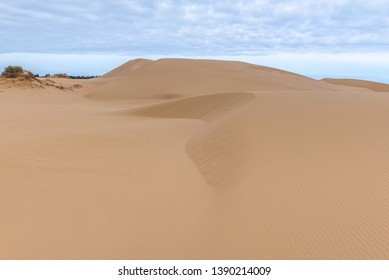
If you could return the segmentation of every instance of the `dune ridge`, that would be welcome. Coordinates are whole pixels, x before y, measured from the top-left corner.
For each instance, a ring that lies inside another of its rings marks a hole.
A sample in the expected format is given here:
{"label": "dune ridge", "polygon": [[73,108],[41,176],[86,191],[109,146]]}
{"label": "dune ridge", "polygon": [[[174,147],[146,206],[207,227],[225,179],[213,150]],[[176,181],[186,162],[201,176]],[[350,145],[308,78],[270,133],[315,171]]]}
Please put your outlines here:
{"label": "dune ridge", "polygon": [[151,64],[153,62],[152,60],[144,59],[134,59],[136,60],[131,60],[124,64],[101,76],[101,78],[116,78],[130,75],[134,72],[146,66]]}
{"label": "dune ridge", "polygon": [[369,81],[364,80],[352,79],[335,79],[325,78],[327,79],[323,79],[323,81],[333,84],[337,85],[341,85],[355,87],[369,89],[376,92],[389,92],[389,85],[387,84]]}
{"label": "dune ridge", "polygon": [[306,77],[289,72],[273,68],[254,65],[241,62],[225,62],[210,60],[166,59],[163,59],[152,62],[147,62],[147,66],[131,72],[131,75],[124,76],[95,89],[85,96],[92,99],[107,100],[117,99],[121,100],[137,98],[150,99],[171,99],[179,97],[228,92],[244,92],[270,90],[308,90],[320,88],[329,89],[336,89],[332,85]]}
{"label": "dune ridge", "polygon": [[186,148],[188,154],[194,162],[209,184],[213,186],[220,185],[227,180],[234,180],[243,165],[244,155],[241,148],[244,144],[244,140],[240,138],[241,134],[228,123],[232,113],[233,114],[248,102],[256,96],[251,93],[225,93],[221,94],[214,94],[183,98],[163,102],[138,108],[131,111],[132,114],[160,118],[182,118],[199,119],[204,121],[208,124],[200,132],[192,136],[187,143]]}
{"label": "dune ridge", "polygon": [[256,96],[251,93],[221,93],[219,94],[211,94],[199,96],[180,98],[172,100],[160,102],[140,107],[130,111],[133,114],[152,117],[167,118],[180,118],[199,119],[209,122],[215,121],[219,117],[224,116],[238,107],[238,108]]}

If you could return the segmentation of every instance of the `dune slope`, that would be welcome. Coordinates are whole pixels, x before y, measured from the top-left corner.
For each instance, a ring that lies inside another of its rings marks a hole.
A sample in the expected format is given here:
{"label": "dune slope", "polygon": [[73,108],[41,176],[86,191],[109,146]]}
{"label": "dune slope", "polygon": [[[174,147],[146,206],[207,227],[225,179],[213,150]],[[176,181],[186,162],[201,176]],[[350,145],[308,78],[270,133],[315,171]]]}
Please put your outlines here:
{"label": "dune slope", "polygon": [[333,84],[338,85],[350,86],[352,87],[363,88],[378,92],[389,92],[389,85],[387,84],[374,82],[370,81],[353,79],[335,79],[325,78],[327,79],[323,79],[323,81]]}
{"label": "dune slope", "polygon": [[136,60],[131,60],[124,64],[101,76],[103,78],[116,78],[130,75],[134,72],[152,63],[152,61],[151,60],[143,59],[134,59]]}

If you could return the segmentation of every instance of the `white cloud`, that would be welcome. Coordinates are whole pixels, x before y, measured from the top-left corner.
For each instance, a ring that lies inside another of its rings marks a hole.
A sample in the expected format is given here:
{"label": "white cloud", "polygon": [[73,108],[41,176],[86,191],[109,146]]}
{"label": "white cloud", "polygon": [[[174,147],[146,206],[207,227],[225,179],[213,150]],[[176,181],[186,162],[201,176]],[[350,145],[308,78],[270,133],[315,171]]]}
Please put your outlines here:
{"label": "white cloud", "polygon": [[136,0],[121,0],[120,3],[121,3],[131,12],[142,13],[146,11],[147,11],[147,7],[144,6],[140,1]]}
{"label": "white cloud", "polygon": [[0,52],[22,51],[45,52],[126,52],[139,55],[152,53],[185,55],[192,54],[202,54],[207,55],[281,52],[322,51],[343,52],[354,51],[387,50],[389,43],[389,16],[388,12],[389,0],[368,1],[356,0],[340,0],[336,1],[324,0],[245,0],[231,0],[221,1],[201,0],[197,1],[183,0],[158,0],[152,1],[130,0],[97,1],[61,0],[48,3],[16,0],[0,4],[0,21],[2,25],[0,36],[6,44],[0,44]]}
{"label": "white cloud", "polygon": [[158,2],[157,0],[157,5],[159,10],[166,10],[172,7],[172,1],[170,0],[159,0]]}

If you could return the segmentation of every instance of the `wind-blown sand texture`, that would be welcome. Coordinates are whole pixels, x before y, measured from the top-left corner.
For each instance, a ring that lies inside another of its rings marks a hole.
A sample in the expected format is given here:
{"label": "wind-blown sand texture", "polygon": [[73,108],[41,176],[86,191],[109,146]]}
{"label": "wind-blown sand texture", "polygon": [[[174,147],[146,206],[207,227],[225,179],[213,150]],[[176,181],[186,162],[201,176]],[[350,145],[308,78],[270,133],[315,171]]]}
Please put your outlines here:
{"label": "wind-blown sand texture", "polygon": [[326,80],[319,81],[281,70],[238,62],[174,59],[131,61],[99,78],[88,80],[61,80],[66,89],[47,86],[32,87],[0,83],[0,259],[389,259],[389,93],[369,90],[359,82]]}

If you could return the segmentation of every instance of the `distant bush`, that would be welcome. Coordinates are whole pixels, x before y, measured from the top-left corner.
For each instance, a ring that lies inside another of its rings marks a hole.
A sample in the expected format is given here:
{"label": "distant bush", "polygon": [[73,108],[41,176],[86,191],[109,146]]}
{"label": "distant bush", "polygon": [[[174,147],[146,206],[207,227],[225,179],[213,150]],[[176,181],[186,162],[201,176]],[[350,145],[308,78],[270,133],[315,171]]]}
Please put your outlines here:
{"label": "distant bush", "polygon": [[69,76],[69,78],[74,79],[91,79],[99,77],[100,76]]}
{"label": "distant bush", "polygon": [[20,76],[23,72],[24,71],[22,67],[18,66],[7,66],[3,72],[2,71],[2,76],[8,78],[14,78]]}

